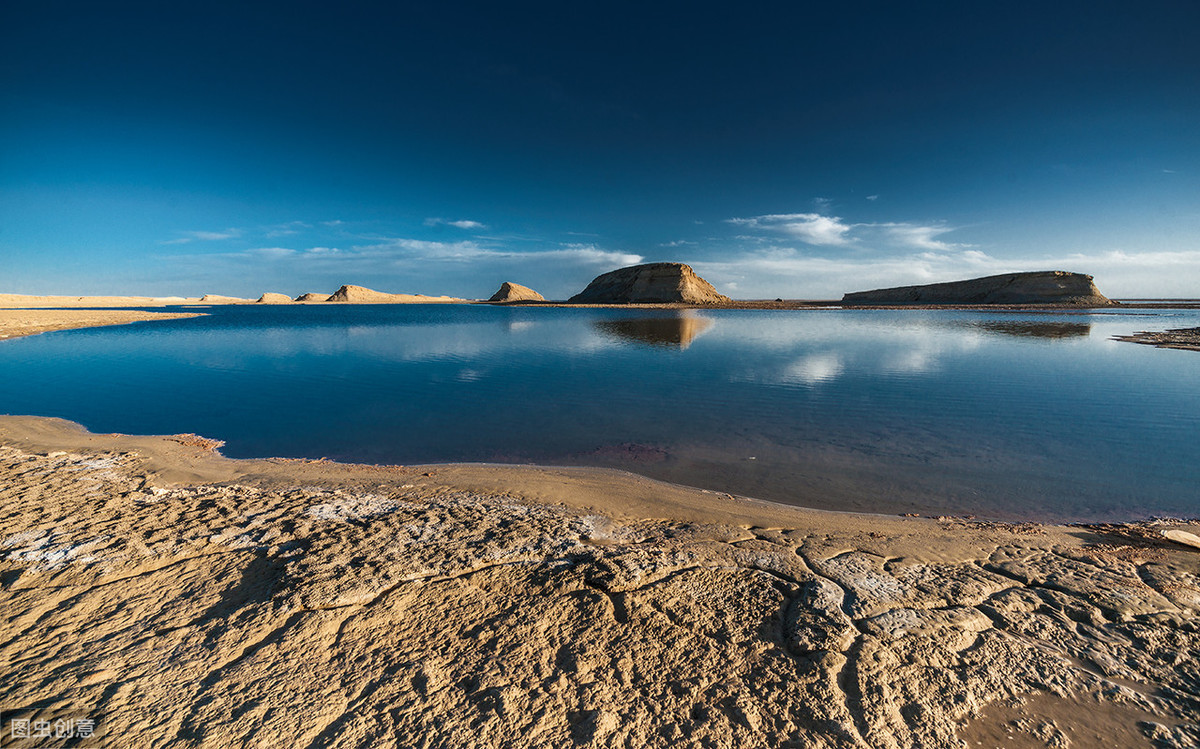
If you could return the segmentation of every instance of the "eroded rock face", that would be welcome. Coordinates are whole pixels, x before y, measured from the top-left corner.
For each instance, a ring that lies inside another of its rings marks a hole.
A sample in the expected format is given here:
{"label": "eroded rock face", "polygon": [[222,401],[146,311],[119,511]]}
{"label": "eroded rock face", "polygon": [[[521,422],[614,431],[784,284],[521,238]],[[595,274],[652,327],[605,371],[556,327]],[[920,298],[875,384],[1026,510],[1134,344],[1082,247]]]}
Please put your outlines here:
{"label": "eroded rock face", "polygon": [[525,286],[506,281],[501,285],[499,290],[489,298],[488,302],[544,301],[544,296],[534,290]]}
{"label": "eroded rock face", "polygon": [[289,303],[293,300],[285,294],[268,292],[263,294],[257,301],[256,303],[263,304],[270,304]]}
{"label": "eroded rock face", "polygon": [[572,303],[595,304],[660,303],[716,304],[731,302],[729,298],[717,292],[713,286],[696,274],[690,266],[680,263],[653,263],[623,268],[603,274],[594,279],[582,292],[567,300]]}
{"label": "eroded rock face", "polygon": [[999,275],[955,282],[881,289],[844,294],[842,304],[1067,304],[1083,306],[1110,305],[1114,303],[1099,292],[1090,275],[1060,271],[1042,271]]}
{"label": "eroded rock face", "polygon": [[[963,725],[994,707],[1020,703],[1037,725],[1000,725],[1006,733],[1060,734],[1074,746],[1106,745],[1085,731],[1118,719],[1130,734],[1121,746],[1152,738],[1162,746],[1195,746],[1200,739],[1200,634],[1196,625],[1200,577],[1193,551],[1127,546],[1059,546],[1014,527],[988,555],[938,562],[896,558],[868,549],[888,542],[882,533],[834,536],[819,529],[747,528],[710,523],[623,519],[456,488],[429,471],[365,466],[350,484],[236,482],[171,484],[159,478],[145,456],[129,451],[30,452],[0,444],[0,574],[1,700],[10,705],[89,705],[108,716],[110,734],[139,745],[219,747],[253,745],[378,745],[419,735],[431,746],[759,746],[858,747],[961,746]],[[946,525],[945,533],[976,532]]]}
{"label": "eroded rock face", "polygon": [[325,302],[330,300],[330,295],[318,293],[310,293],[312,292],[299,295],[294,301],[299,302]]}

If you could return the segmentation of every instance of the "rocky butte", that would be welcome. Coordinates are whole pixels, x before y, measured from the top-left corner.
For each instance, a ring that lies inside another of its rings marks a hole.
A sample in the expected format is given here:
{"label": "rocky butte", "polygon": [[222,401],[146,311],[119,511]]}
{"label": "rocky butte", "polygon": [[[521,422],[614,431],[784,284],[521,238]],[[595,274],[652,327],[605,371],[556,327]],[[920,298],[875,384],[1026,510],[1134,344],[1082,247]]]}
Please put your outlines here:
{"label": "rocky butte", "polygon": [[1116,304],[1097,290],[1091,275],[1061,271],[1040,271],[997,275],[961,281],[924,285],[889,288],[844,294],[842,304],[1065,304],[1081,306],[1102,306]]}
{"label": "rocky butte", "polygon": [[583,291],[569,299],[568,303],[595,304],[659,303],[716,304],[731,302],[730,298],[718,293],[712,285],[696,274],[690,266],[681,263],[663,262],[626,267],[597,276]]}
{"label": "rocky butte", "polygon": [[545,301],[544,297],[539,293],[532,289],[521,285],[506,281],[500,286],[499,290],[487,300],[491,302]]}

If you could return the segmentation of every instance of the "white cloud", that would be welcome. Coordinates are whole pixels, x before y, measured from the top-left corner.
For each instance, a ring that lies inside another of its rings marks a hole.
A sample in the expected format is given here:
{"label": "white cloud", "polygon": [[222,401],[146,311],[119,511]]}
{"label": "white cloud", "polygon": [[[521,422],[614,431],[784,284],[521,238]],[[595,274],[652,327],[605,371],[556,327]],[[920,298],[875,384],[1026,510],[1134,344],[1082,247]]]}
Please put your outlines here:
{"label": "white cloud", "polygon": [[215,241],[238,238],[242,235],[241,229],[231,228],[223,231],[193,231],[181,232],[184,236],[175,239],[162,241],[161,244],[175,245],[176,244],[186,244],[195,241]]}
{"label": "white cloud", "polygon": [[882,223],[865,226],[878,227],[883,228],[886,234],[895,244],[906,247],[939,251],[950,251],[971,245],[944,242],[936,238],[955,229],[944,225],[923,225],[908,223]]}
{"label": "white cloud", "polygon": [[823,246],[843,246],[852,244],[853,239],[848,236],[854,225],[843,223],[839,217],[826,216],[816,213],[796,213],[792,214],[774,214],[748,218],[729,218],[728,223],[754,229],[764,229],[794,237],[808,244]]}
{"label": "white cloud", "polygon": [[427,226],[449,226],[466,230],[481,230],[487,228],[485,224],[472,220],[448,220],[441,218],[428,218],[423,222]]}
{"label": "white cloud", "polygon": [[872,194],[874,195],[870,195],[866,196],[866,200],[871,201],[877,201],[880,196],[877,194]]}
{"label": "white cloud", "polygon": [[279,259],[296,255],[297,251],[293,249],[280,247],[265,247],[246,250],[243,254],[250,256],[271,259]]}
{"label": "white cloud", "polygon": [[271,228],[266,232],[265,236],[269,238],[275,238],[285,236],[290,236],[298,234],[305,230],[312,228],[311,224],[301,221],[293,221],[278,225]]}
{"label": "white cloud", "polygon": [[569,261],[593,265],[630,265],[642,262],[643,256],[635,254],[601,249],[594,244],[576,243],[565,244],[560,249],[546,250],[516,251],[483,247],[473,241],[443,242],[405,238],[393,238],[384,243],[354,248],[354,254],[363,257],[392,257],[396,259],[419,259],[425,261],[461,262],[487,260],[501,260],[513,262]]}
{"label": "white cloud", "polygon": [[876,249],[883,247],[945,251],[960,249],[971,245],[946,242],[938,238],[956,229],[943,223],[923,224],[908,222],[881,222],[847,223],[842,218],[815,213],[796,213],[792,214],[772,214],[748,218],[733,218],[726,222],[739,226],[792,237],[810,245],[830,247],[856,247],[862,249]]}

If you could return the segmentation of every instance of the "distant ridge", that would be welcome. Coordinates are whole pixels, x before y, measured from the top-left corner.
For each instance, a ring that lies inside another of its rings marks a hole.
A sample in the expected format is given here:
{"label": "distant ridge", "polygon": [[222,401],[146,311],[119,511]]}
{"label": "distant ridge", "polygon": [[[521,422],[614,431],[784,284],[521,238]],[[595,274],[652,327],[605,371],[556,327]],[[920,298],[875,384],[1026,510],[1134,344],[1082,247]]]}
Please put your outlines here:
{"label": "distant ridge", "polygon": [[698,276],[689,265],[673,262],[662,262],[626,267],[597,276],[583,291],[569,299],[570,303],[614,304],[635,303],[671,303],[714,304],[726,303],[733,301],[716,291],[712,285]]}
{"label": "distant ridge", "polygon": [[1063,271],[1039,271],[1005,274],[953,282],[879,289],[844,294],[842,304],[891,305],[924,304],[1060,304],[1082,306],[1104,306],[1117,304],[1099,292],[1091,275]]}
{"label": "distant ridge", "polygon": [[243,302],[248,302],[251,300],[247,299],[213,294],[204,294],[198,301],[202,303],[220,303]]}
{"label": "distant ridge", "polygon": [[355,285],[344,285],[328,298],[328,302],[355,303],[359,304],[374,303],[436,303],[459,302],[466,301],[461,299],[445,296],[434,297],[414,294],[392,294],[381,292]]}

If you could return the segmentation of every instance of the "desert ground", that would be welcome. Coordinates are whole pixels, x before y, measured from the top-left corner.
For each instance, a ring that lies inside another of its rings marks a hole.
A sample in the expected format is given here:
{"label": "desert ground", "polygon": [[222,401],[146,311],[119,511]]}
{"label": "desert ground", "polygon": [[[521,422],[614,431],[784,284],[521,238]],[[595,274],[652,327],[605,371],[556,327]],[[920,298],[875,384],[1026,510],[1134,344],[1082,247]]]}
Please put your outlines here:
{"label": "desert ground", "polygon": [[51,716],[77,710],[100,716],[110,746],[713,746],[894,747],[927,746],[1196,746],[1200,739],[1200,550],[1187,545],[1196,523],[1162,521],[1104,526],[1056,526],[813,511],[667,484],[616,471],[483,465],[358,466],[319,461],[226,459],[206,437],[96,435],[66,421],[6,415],[0,419],[0,703],[10,715]]}

